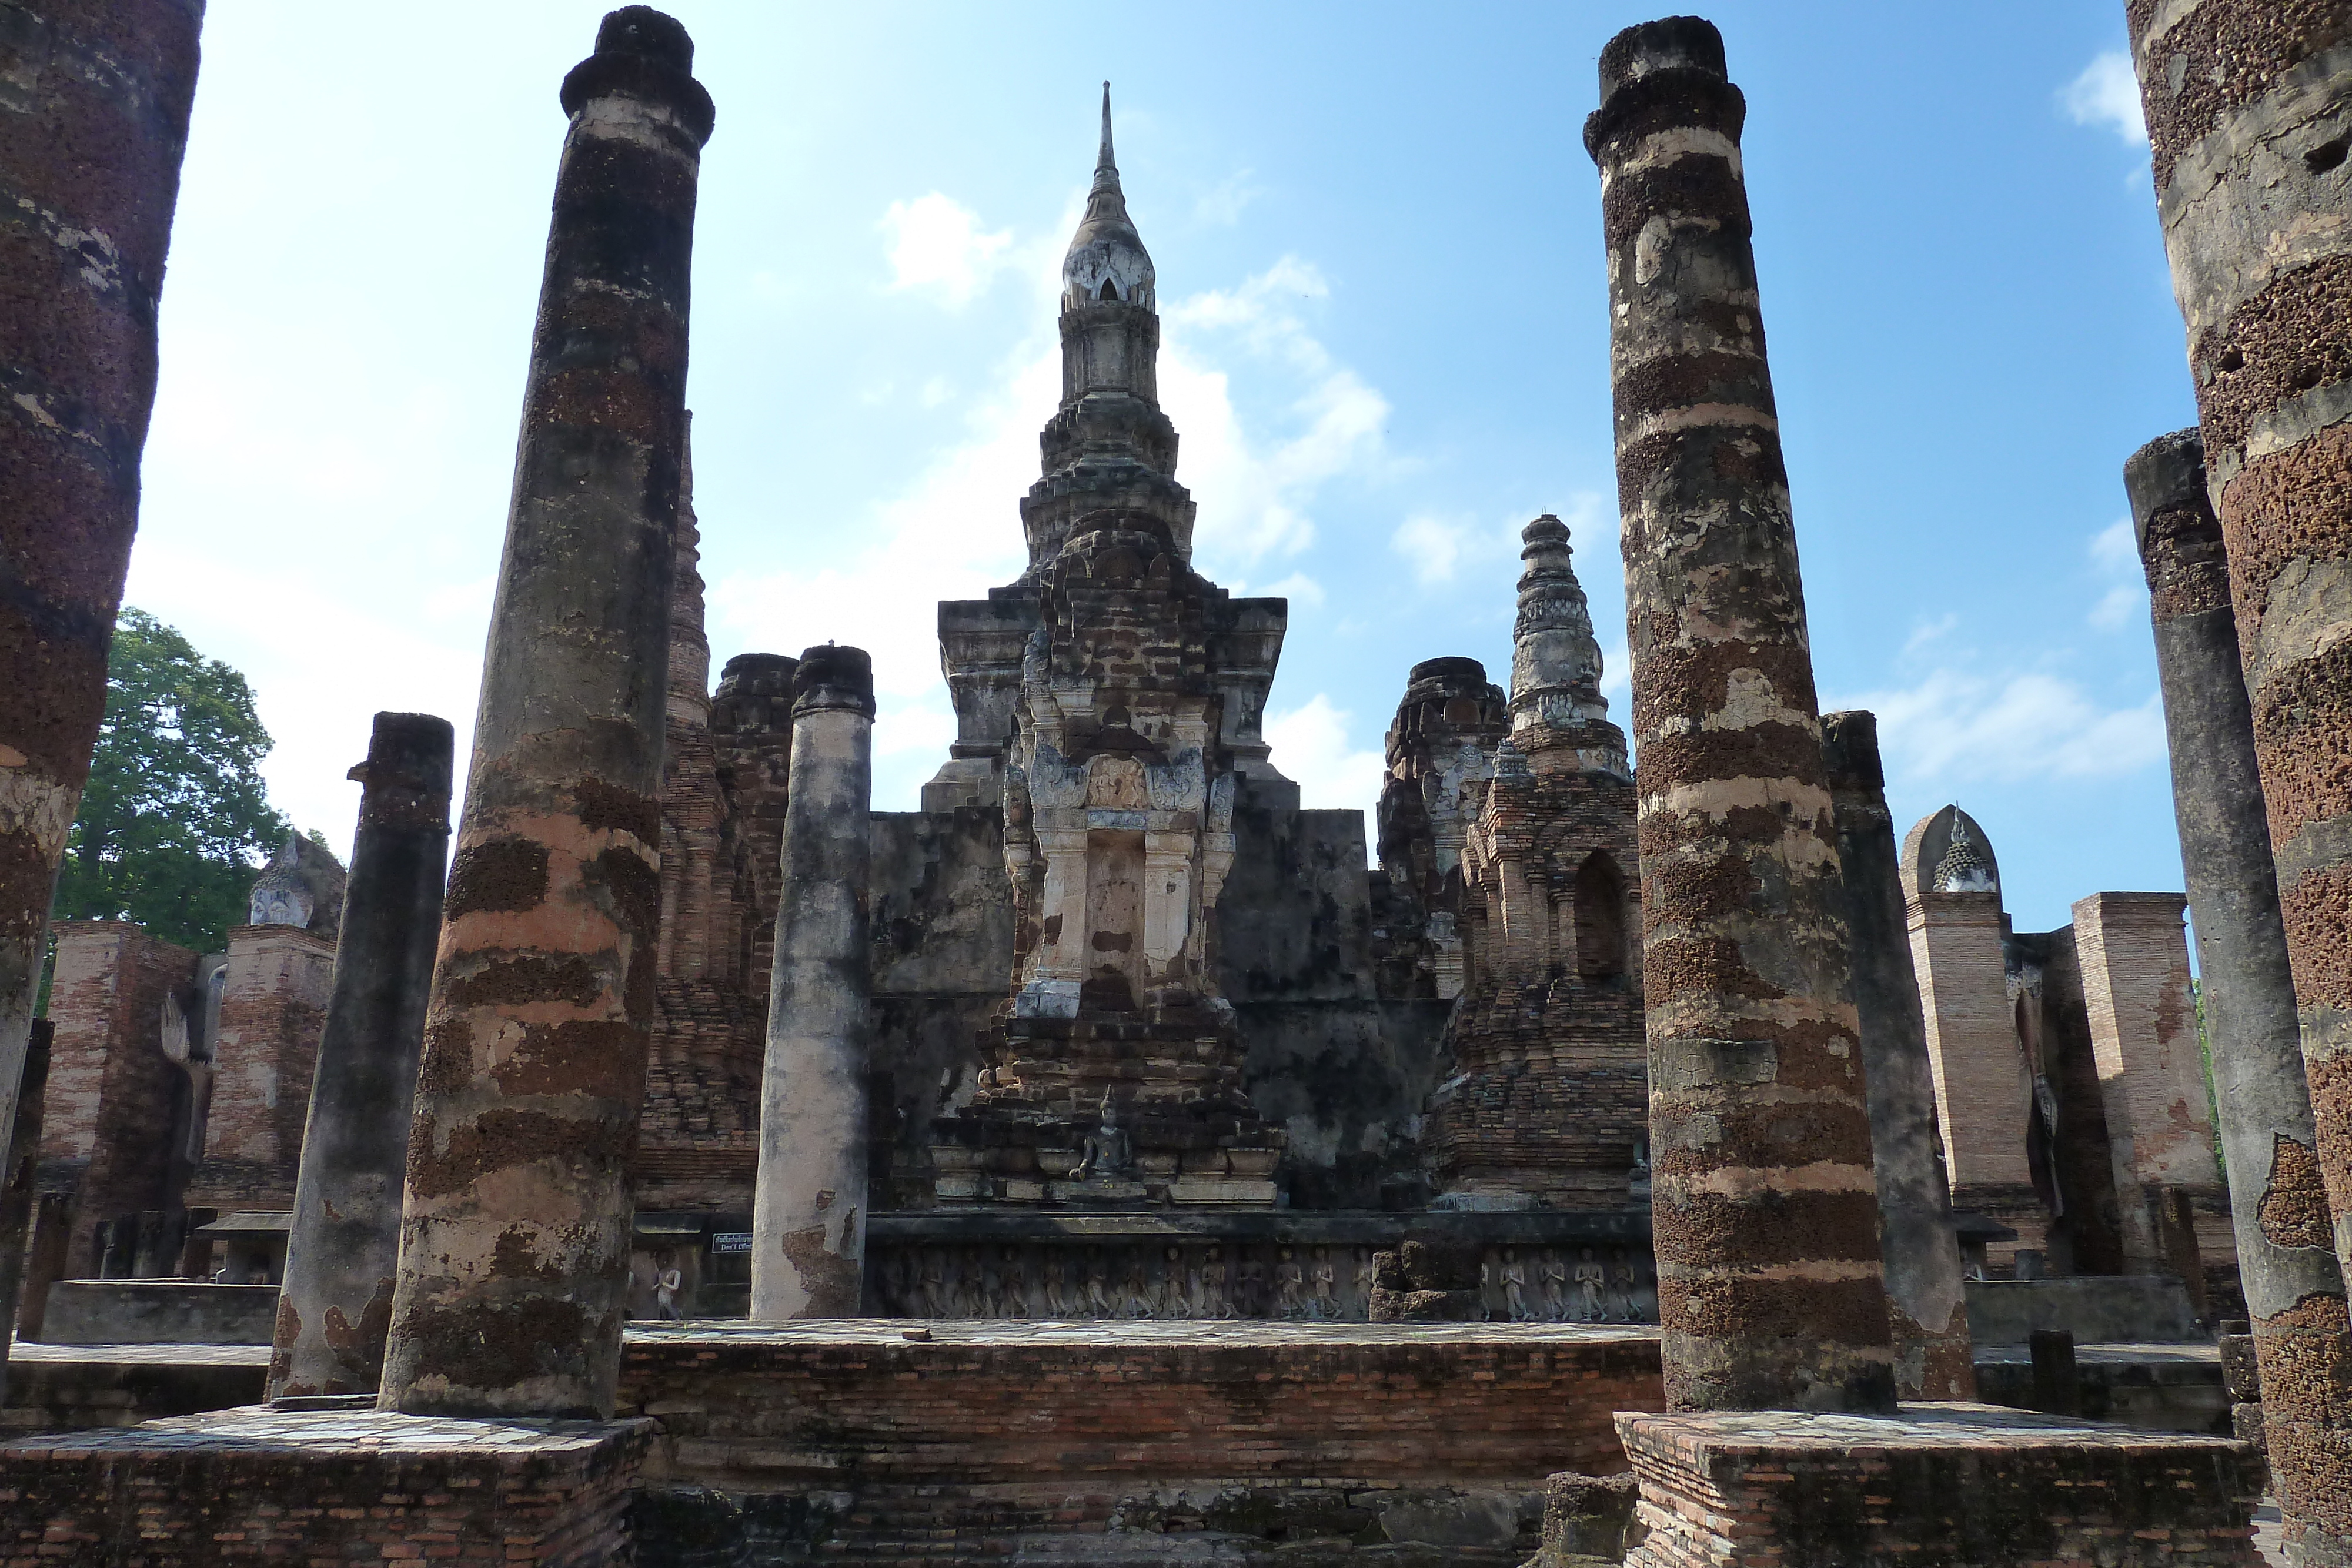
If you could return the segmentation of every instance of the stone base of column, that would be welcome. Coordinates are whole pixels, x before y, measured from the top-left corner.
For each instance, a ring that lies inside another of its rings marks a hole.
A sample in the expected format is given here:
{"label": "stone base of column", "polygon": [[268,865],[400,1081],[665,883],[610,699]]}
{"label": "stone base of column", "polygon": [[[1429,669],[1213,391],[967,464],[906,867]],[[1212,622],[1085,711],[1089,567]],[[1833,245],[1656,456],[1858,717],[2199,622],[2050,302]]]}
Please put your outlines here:
{"label": "stone base of column", "polygon": [[2097,1563],[2105,1568],[2155,1568],[2192,1560],[2204,1568],[2260,1568],[2250,1518],[2264,1480],[2260,1455],[2231,1438],[2157,1433],[1970,1404],[1916,1404],[1890,1417],[1779,1412],[1691,1415],[1619,1414],[1616,1427],[1642,1490],[1635,1523],[1647,1536],[1626,1556],[1627,1568],[1746,1568],[1763,1564],[1840,1568],[1902,1562],[1977,1568],[2056,1563]]}
{"label": "stone base of column", "polygon": [[121,1428],[30,1438],[0,1445],[0,1561],[55,1560],[101,1568],[155,1562],[289,1565],[397,1557],[504,1568],[593,1568],[627,1558],[627,1512],[653,1421],[468,1421],[379,1413],[373,1408],[292,1411],[253,1406]]}

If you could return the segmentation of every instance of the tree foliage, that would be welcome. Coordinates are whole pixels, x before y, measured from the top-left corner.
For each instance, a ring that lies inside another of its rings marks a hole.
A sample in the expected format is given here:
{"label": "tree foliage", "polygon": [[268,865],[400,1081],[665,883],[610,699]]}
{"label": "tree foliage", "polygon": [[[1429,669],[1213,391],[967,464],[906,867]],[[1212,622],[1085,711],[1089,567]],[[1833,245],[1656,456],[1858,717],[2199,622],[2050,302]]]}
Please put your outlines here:
{"label": "tree foliage", "polygon": [[257,766],[273,745],[258,718],[252,691],[239,671],[200,654],[179,632],[136,608],[125,607],[119,619],[110,658],[108,703],[79,816],[69,834],[54,913],[57,919],[125,919],[139,922],[158,936],[201,952],[221,950],[228,927],[243,922],[258,862],[284,841],[291,824],[269,804]]}

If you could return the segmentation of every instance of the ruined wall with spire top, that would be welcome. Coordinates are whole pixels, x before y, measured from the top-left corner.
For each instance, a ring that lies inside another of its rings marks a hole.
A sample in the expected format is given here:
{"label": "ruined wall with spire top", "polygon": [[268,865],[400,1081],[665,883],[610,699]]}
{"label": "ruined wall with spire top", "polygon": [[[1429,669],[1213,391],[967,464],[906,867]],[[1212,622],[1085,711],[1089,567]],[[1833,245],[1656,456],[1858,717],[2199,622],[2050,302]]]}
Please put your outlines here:
{"label": "ruined wall with spire top", "polygon": [[749,1212],[756,1166],[759,1099],[773,925],[779,891],[779,850],[789,766],[791,657],[754,653],[730,659],[714,694],[709,687],[709,655],[689,460],[681,496],[676,540],[667,695],[656,998],[635,1175],[638,1209]]}

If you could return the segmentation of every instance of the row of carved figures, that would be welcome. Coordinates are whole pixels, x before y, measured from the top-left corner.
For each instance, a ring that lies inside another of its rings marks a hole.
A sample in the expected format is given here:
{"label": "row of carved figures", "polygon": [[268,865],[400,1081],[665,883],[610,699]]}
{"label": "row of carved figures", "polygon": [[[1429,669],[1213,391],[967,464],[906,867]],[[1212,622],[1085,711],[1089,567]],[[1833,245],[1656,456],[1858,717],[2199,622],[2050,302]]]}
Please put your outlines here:
{"label": "row of carved figures", "polygon": [[[870,1268],[879,1314],[938,1319],[1365,1321],[1369,1316],[1374,1249],[1365,1247],[1191,1244],[992,1244],[877,1247]],[[1622,1249],[1489,1249],[1481,1272],[1486,1319],[1499,1322],[1646,1322],[1654,1321],[1655,1294],[1645,1257]]]}

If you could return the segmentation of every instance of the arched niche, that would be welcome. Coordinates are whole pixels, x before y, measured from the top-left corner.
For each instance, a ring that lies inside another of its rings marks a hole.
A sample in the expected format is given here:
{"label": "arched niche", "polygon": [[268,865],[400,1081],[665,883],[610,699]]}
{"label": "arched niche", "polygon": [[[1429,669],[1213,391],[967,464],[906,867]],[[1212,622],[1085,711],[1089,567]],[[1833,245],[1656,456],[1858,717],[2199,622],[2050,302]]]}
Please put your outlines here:
{"label": "arched niche", "polygon": [[[1902,883],[1907,897],[1950,892],[2000,892],[1998,861],[1989,838],[1975,820],[1955,804],[1948,804],[1917,822],[1905,838],[1901,860]],[[1981,862],[1983,876],[1968,878],[1953,887],[1939,886],[1939,874],[1948,870],[1947,860],[1966,861],[1972,858]],[[1955,841],[1964,838],[1966,841],[1960,855],[1954,856]]]}
{"label": "arched niche", "polygon": [[1622,983],[1629,969],[1629,946],[1627,880],[1612,855],[1598,849],[1586,856],[1574,875],[1576,968],[1580,978],[1589,984]]}

